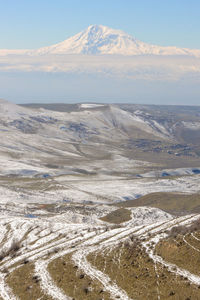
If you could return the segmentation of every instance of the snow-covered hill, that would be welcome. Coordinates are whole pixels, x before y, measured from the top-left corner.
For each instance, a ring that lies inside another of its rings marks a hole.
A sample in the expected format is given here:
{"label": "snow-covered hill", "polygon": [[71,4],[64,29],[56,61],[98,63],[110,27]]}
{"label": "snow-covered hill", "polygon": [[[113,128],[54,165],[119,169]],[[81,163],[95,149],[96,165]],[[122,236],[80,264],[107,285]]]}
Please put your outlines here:
{"label": "snow-covered hill", "polygon": [[138,40],[123,31],[110,28],[105,26],[99,25],[92,25],[83,31],[57,44],[48,47],[44,47],[36,50],[0,50],[0,55],[15,54],[28,54],[32,55],[51,54],[78,54],[97,55],[95,54],[104,55],[125,55],[129,56],[136,55],[179,55],[200,56],[200,50],[193,50],[185,48],[169,47],[165,47],[148,44]]}
{"label": "snow-covered hill", "polygon": [[[48,110],[42,107],[38,108],[23,107],[0,99],[0,175],[16,174],[20,176],[46,176],[63,174],[72,175],[77,174],[101,177],[126,174],[145,174],[146,178],[151,170],[155,170],[155,164],[160,161],[171,160],[176,160],[176,167],[185,168],[184,174],[197,174],[199,163],[195,148],[199,139],[195,125],[194,121],[192,129],[185,127],[185,123],[190,125],[192,121],[198,120],[198,117],[184,115],[184,123],[176,115],[173,120],[166,115],[167,111],[155,114],[153,109],[141,106],[125,107],[123,105],[87,103],[67,106],[64,112]],[[164,176],[172,174],[168,169],[174,169],[174,163],[164,165],[164,171],[155,173],[160,176]],[[177,175],[182,175],[183,171],[178,171]],[[191,144],[194,140],[195,146]],[[189,141],[190,145],[185,144]]]}
{"label": "snow-covered hill", "polygon": [[87,103],[79,105],[80,109],[78,111],[74,111],[70,113],[55,112],[42,109],[40,111],[29,108],[22,107],[4,100],[0,99],[0,125],[2,122],[9,127],[16,128],[21,131],[24,132],[26,124],[27,126],[40,130],[55,130],[67,134],[69,139],[87,140],[95,136],[106,138],[110,138],[115,130],[115,136],[122,138],[124,133],[128,136],[132,136],[132,130],[136,131],[138,129],[146,134],[150,134],[156,137],[160,137],[166,139],[172,139],[172,137],[168,131],[160,124],[145,117],[145,115],[139,115],[137,113],[132,113],[125,111],[114,105],[94,104],[87,104]]}

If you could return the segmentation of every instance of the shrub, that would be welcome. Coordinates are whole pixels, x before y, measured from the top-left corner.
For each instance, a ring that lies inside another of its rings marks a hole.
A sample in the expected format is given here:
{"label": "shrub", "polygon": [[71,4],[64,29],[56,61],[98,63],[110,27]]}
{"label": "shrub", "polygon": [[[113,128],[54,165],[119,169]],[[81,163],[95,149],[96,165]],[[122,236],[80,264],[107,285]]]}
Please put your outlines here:
{"label": "shrub", "polygon": [[188,233],[188,228],[182,225],[179,225],[174,227],[170,230],[169,235],[169,236],[174,237],[175,237],[179,234],[184,235],[187,233]]}
{"label": "shrub", "polygon": [[6,257],[6,253],[3,249],[0,254],[0,261],[4,259]]}
{"label": "shrub", "polygon": [[180,225],[173,227],[168,233],[169,237],[176,237],[178,234],[183,235],[194,232],[200,230],[200,218],[196,220],[189,226],[186,226]]}
{"label": "shrub", "polygon": [[200,219],[197,219],[197,221],[196,219],[190,227],[190,232],[192,232],[200,230]]}
{"label": "shrub", "polygon": [[25,264],[29,263],[29,261],[26,257],[23,262]]}
{"label": "shrub", "polygon": [[0,261],[4,259],[5,257],[10,255],[12,258],[16,256],[17,255],[17,251],[21,248],[21,242],[16,240],[13,240],[9,249],[5,250],[2,250],[0,253]]}
{"label": "shrub", "polygon": [[89,292],[89,288],[88,287],[84,287],[83,290],[85,294],[88,294]]}
{"label": "shrub", "polygon": [[7,270],[9,269],[5,267],[2,271],[2,273],[6,273],[6,275],[9,271]]}
{"label": "shrub", "polygon": [[17,240],[13,240],[13,241],[10,247],[9,252],[16,252],[20,249],[21,245],[22,244],[18,241]]}

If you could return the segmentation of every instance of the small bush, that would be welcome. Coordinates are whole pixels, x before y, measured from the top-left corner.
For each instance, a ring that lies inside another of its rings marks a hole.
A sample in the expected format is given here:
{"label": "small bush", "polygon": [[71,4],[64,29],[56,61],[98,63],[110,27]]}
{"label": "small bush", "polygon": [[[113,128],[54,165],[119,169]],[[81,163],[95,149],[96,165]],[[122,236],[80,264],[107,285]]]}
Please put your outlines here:
{"label": "small bush", "polygon": [[6,256],[7,255],[5,251],[3,249],[0,254],[0,261],[2,261]]}
{"label": "small bush", "polygon": [[34,275],[32,278],[35,283],[37,283],[41,280],[39,276],[38,275]]}
{"label": "small bush", "polygon": [[169,296],[174,296],[175,294],[175,292],[174,291],[170,291]]}
{"label": "small bush", "polygon": [[56,247],[51,251],[54,253],[58,253],[59,252],[59,248],[57,247]]}
{"label": "small bush", "polygon": [[2,250],[0,253],[0,261],[2,261],[5,257],[10,255],[12,258],[16,257],[17,253],[17,252],[21,247],[21,242],[16,240],[13,240],[11,245],[9,249],[5,250]]}
{"label": "small bush", "polygon": [[29,261],[26,257],[23,261],[23,264],[25,264],[29,263]]}
{"label": "small bush", "polygon": [[8,268],[5,267],[2,271],[2,273],[6,273],[5,274],[9,273]]}
{"label": "small bush", "polygon": [[197,219],[197,221],[196,219],[190,227],[190,232],[192,232],[200,230],[200,219]]}
{"label": "small bush", "polygon": [[10,247],[9,252],[16,252],[20,249],[21,245],[22,244],[18,241],[17,240],[13,240],[13,241]]}
{"label": "small bush", "polygon": [[182,225],[177,226],[173,227],[169,233],[170,238],[171,237],[175,237],[174,238],[178,236],[176,235],[186,235],[184,234],[188,233],[188,228]]}
{"label": "small bush", "polygon": [[89,292],[89,288],[88,287],[84,287],[83,290],[85,294],[88,294]]}
{"label": "small bush", "polygon": [[196,220],[189,226],[186,226],[180,225],[173,227],[168,233],[169,237],[171,237],[176,238],[178,234],[182,235],[189,234],[196,231],[200,230],[200,218]]}

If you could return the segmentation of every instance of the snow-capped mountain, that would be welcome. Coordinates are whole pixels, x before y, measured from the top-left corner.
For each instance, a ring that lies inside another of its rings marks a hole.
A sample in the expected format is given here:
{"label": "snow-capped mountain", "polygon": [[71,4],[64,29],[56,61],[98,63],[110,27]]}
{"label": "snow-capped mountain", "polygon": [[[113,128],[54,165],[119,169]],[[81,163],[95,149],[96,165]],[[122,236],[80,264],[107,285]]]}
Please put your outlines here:
{"label": "snow-capped mountain", "polygon": [[38,49],[36,53],[43,54],[47,53],[62,54],[94,54],[92,55],[101,54],[139,55],[151,54],[156,55],[191,55],[200,54],[200,50],[183,49],[175,47],[162,47],[145,43],[136,39],[130,35],[120,30],[116,30],[105,26],[99,25],[90,25],[87,29],[64,41],[55,45]]}
{"label": "snow-capped mountain", "polygon": [[105,26],[99,25],[92,25],[83,31],[57,44],[48,47],[44,47],[36,50],[0,50],[0,55],[13,54],[27,54],[36,55],[47,54],[68,54],[107,55],[125,55],[129,56],[134,55],[181,55],[200,56],[200,50],[193,50],[185,48],[169,47],[165,47],[148,44],[138,40],[123,31],[110,28]]}

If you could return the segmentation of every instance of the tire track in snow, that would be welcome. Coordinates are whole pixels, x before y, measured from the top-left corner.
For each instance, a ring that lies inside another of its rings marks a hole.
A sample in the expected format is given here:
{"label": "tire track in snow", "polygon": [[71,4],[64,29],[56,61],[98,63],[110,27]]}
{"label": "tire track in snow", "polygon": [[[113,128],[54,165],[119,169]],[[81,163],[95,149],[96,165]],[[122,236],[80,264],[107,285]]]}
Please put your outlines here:
{"label": "tire track in snow", "polygon": [[46,293],[44,294],[50,295],[53,299],[60,300],[72,300],[72,298],[67,296],[60,288],[58,288],[47,270],[47,267],[50,261],[38,260],[35,263],[35,272],[36,274],[40,274],[41,281],[40,284],[41,289]]}
{"label": "tire track in snow", "polygon": [[183,240],[187,245],[193,249],[198,252],[200,252],[200,249],[197,248],[192,245],[187,241],[185,237],[187,236],[185,236],[184,235]]}
{"label": "tire track in snow", "polygon": [[[64,293],[56,286],[47,269],[50,262],[56,259],[74,251],[74,249],[66,249],[56,254],[52,257],[46,260],[36,261],[35,265],[36,265],[35,271],[38,272],[39,268],[44,271],[41,273],[41,288],[47,293],[56,299],[62,299]],[[109,232],[104,232],[97,236],[93,236],[92,232],[85,236],[81,242],[77,247],[81,249],[74,252],[82,251],[83,246],[85,250],[87,254],[90,248],[95,251],[94,246],[90,246],[98,243],[106,238],[111,238],[118,233],[121,234],[121,231],[128,231],[121,228],[119,229],[115,229]],[[110,287],[112,290],[112,295],[115,300],[117,295],[122,299],[127,300],[129,299],[125,292],[119,288],[116,284],[112,285],[108,283],[111,281],[108,276],[97,270],[98,274],[102,273],[102,274],[99,278],[99,275],[94,277],[87,273],[86,274],[92,278],[94,278],[102,283],[105,289],[111,294]],[[76,242],[80,242],[78,238]],[[84,273],[86,271],[84,267]],[[66,299],[71,299],[70,297]],[[42,268],[39,266],[42,265]]]}
{"label": "tire track in snow", "polygon": [[166,266],[168,270],[172,273],[176,275],[178,275],[182,276],[187,277],[188,280],[192,283],[196,285],[200,285],[200,276],[195,275],[186,270],[181,268],[174,264],[167,262],[161,257],[153,253],[153,250],[149,249],[149,247],[145,244],[147,243],[143,243],[143,245],[148,253],[150,258],[156,263],[160,263],[162,265]]}
{"label": "tire track in snow", "polygon": [[[69,226],[60,228],[58,223],[55,230],[68,234],[69,238],[61,238],[55,241],[50,240],[56,236],[55,232],[47,236],[39,237],[39,232],[32,230],[30,233],[31,227],[35,227],[35,222],[28,220],[24,220],[17,218],[13,221],[9,220],[11,227],[11,233],[9,238],[11,241],[15,235],[22,237],[25,235],[28,245],[27,249],[22,248],[22,253],[17,257],[13,259],[8,258],[6,262],[4,260],[1,270],[6,267],[13,268],[13,270],[19,266],[12,266],[15,264],[26,258],[35,261],[35,272],[41,274],[41,280],[40,284],[45,293],[58,300],[67,300],[71,298],[64,294],[61,289],[58,288],[52,279],[47,269],[49,262],[68,253],[75,251],[72,257],[74,262],[89,276],[102,283],[104,287],[104,289],[110,293],[113,299],[117,299],[118,296],[124,300],[130,299],[124,290],[117,286],[116,282],[111,282],[110,278],[105,274],[94,267],[87,261],[87,255],[100,249],[106,249],[117,246],[115,245],[121,241],[123,241],[132,234],[133,234],[139,237],[147,237],[149,231],[157,236],[160,231],[171,227],[181,222],[186,223],[196,216],[185,217],[182,217],[165,222],[161,221],[153,224],[134,227],[127,225],[123,227],[103,232],[103,226],[101,234],[95,235],[94,231],[87,233],[83,236],[72,234],[72,230],[76,229],[77,233],[81,233],[89,227]],[[14,300],[18,297],[13,296],[10,289],[6,284],[4,278],[4,273],[0,277],[0,292],[3,298],[7,300]],[[45,260],[41,258],[47,255],[49,251],[53,250],[56,247],[58,247],[58,253]],[[40,228],[43,228],[45,234],[45,230],[49,229],[49,223],[45,223],[41,220],[38,220]],[[38,235],[39,239],[36,242],[38,248],[34,250],[34,245],[29,245]],[[196,277],[191,277],[193,281],[198,281],[200,278],[194,275]],[[45,239],[49,243],[45,245]],[[187,273],[192,276],[194,274]]]}
{"label": "tire track in snow", "polygon": [[[66,249],[54,255],[48,259],[46,260],[42,260],[40,259],[35,262],[35,272],[37,275],[39,271],[41,282],[40,280],[40,285],[46,294],[50,295],[53,299],[60,300],[69,300],[73,299],[71,298],[65,294],[63,292],[59,287],[57,287],[54,281],[49,273],[47,269],[50,262],[56,259],[74,251],[74,249],[70,247],[74,241],[74,240],[75,239],[71,240],[68,246],[68,249]],[[82,238],[84,240],[92,235],[93,237],[94,232],[89,233],[89,234]],[[76,242],[80,242],[80,237],[76,238]]]}
{"label": "tire track in snow", "polygon": [[[166,233],[159,233],[152,238],[148,241],[147,242],[143,242],[142,244],[146,250],[149,256],[154,262],[155,263],[159,263],[162,265],[166,266],[169,271],[174,274],[182,276],[187,277],[190,282],[196,285],[200,285],[200,276],[195,275],[184,269],[179,267],[176,265],[172,263],[165,261],[162,257],[155,254],[154,253],[155,245],[162,239],[163,239],[168,236]],[[186,225],[190,224],[193,220],[198,219],[200,215],[194,215],[190,217],[186,216],[184,220],[184,217],[179,218],[180,220],[179,224]],[[154,241],[154,249],[150,249],[150,243]],[[170,227],[169,225],[168,229],[172,228],[173,225],[174,227],[174,222],[171,222]],[[194,247],[191,245],[190,245],[190,246]]]}
{"label": "tire track in snow", "polygon": [[200,239],[195,236],[194,233],[191,233],[191,235],[195,240],[200,241]]}
{"label": "tire track in snow", "polygon": [[19,298],[15,296],[12,292],[12,291],[8,286],[5,281],[5,277],[1,272],[0,275],[0,293],[1,297],[5,300],[19,300]]}
{"label": "tire track in snow", "polygon": [[113,299],[132,300],[128,296],[126,292],[120,288],[114,283],[110,283],[112,282],[109,276],[105,274],[91,265],[87,260],[86,258],[87,256],[90,252],[94,252],[98,250],[98,247],[94,248],[95,247],[90,247],[92,248],[81,249],[77,251],[72,255],[72,259],[77,266],[82,270],[90,277],[101,282],[104,287],[105,290],[110,293],[110,294]]}
{"label": "tire track in snow", "polygon": [[[4,268],[11,268],[10,271],[14,271],[17,268],[21,266],[19,265],[16,266],[12,268],[11,269],[12,265],[13,265],[20,262],[22,260],[28,258],[32,260],[40,259],[41,257],[45,255],[51,250],[55,247],[55,243],[53,244],[50,243],[50,245],[45,245],[45,247],[41,247],[36,250],[32,251],[24,252],[20,255],[17,257],[13,259],[9,257],[6,258],[6,261],[3,262],[0,268],[2,272]],[[4,300],[14,300],[19,299],[13,295],[11,290],[8,286],[5,281],[5,278],[1,272],[0,274],[0,294]],[[76,237],[72,236],[73,237],[67,240],[68,241],[62,239],[62,242],[58,241],[58,246],[56,243],[56,245],[62,249],[65,246],[71,247],[72,243],[77,242],[80,240],[80,236]],[[59,289],[55,286],[51,293],[54,294],[58,293],[59,297],[57,299],[65,300],[72,299],[68,297],[62,298],[63,296],[61,292],[59,294]],[[51,285],[51,279],[48,275],[48,273],[47,272],[46,277],[49,280],[46,282],[50,283],[48,287],[48,292]],[[24,227],[24,223],[18,225],[18,228]],[[12,241],[14,233],[12,230],[12,235],[11,233],[10,237]],[[92,232],[87,235],[89,236],[94,235],[94,232]],[[42,275],[45,271],[45,269],[40,271]],[[29,228],[31,227],[27,226],[27,230],[31,229]],[[20,235],[24,234],[24,230],[22,234],[22,231]],[[69,250],[72,251],[72,249]],[[25,250],[24,248],[23,251]],[[44,279],[45,280],[45,276]]]}

